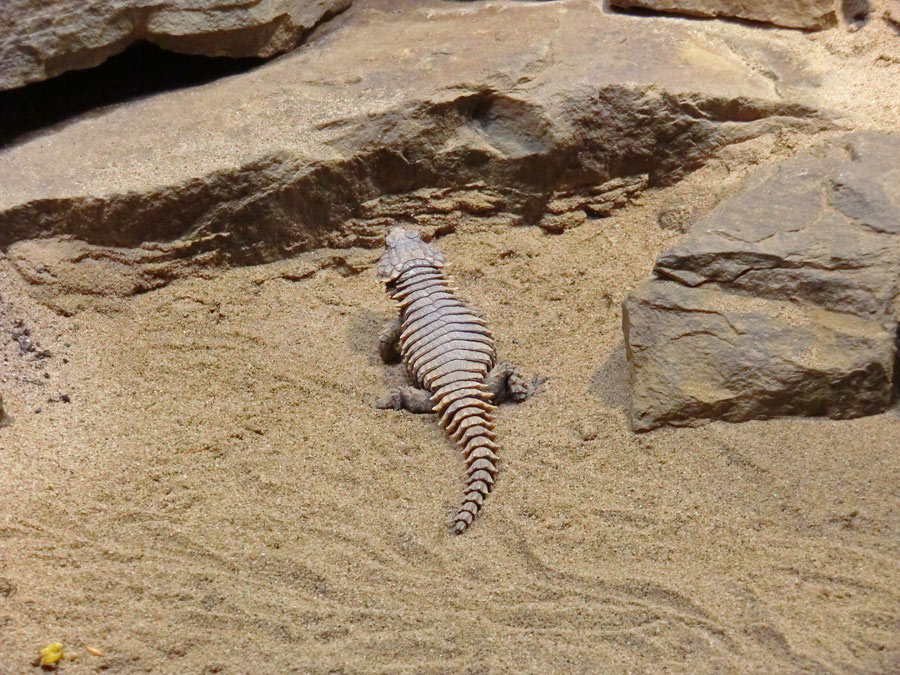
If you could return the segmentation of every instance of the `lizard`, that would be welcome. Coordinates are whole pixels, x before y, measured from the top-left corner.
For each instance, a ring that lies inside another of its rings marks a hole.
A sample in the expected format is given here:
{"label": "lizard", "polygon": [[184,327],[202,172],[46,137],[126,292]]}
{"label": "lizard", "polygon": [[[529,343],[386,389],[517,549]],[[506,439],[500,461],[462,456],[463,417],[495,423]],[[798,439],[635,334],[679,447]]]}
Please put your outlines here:
{"label": "lizard", "polygon": [[379,354],[385,363],[404,362],[407,373],[414,386],[403,386],[377,401],[376,408],[406,410],[415,413],[437,413],[439,424],[462,451],[467,469],[464,494],[453,521],[453,533],[462,534],[473,523],[496,479],[498,458],[492,414],[497,405],[505,401],[525,401],[545,379],[536,377],[530,382],[508,363],[497,363],[492,335],[480,314],[457,298],[444,269],[449,262],[439,248],[422,240],[419,231],[397,228],[390,230],[385,239],[386,250],[376,265],[376,271],[388,294],[399,305],[399,316],[388,323],[379,337]]}

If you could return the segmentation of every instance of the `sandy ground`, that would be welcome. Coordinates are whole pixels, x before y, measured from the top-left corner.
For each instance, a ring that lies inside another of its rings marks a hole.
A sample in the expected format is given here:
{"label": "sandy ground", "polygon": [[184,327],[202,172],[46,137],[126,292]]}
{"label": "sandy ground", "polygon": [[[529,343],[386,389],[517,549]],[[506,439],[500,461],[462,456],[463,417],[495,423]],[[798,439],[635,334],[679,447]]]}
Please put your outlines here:
{"label": "sandy ground", "polygon": [[[628,431],[620,304],[628,289],[647,276],[657,253],[678,235],[655,225],[659,208],[678,203],[701,209],[756,162],[778,159],[806,142],[781,134],[738,147],[676,187],[647,195],[641,204],[560,235],[469,220],[438,242],[451,258],[461,296],[482,309],[495,332],[501,357],[550,378],[539,396],[499,411],[496,430],[503,449],[500,478],[474,528],[462,538],[449,535],[449,517],[461,494],[462,462],[431,417],[372,409],[374,400],[403,379],[400,368],[380,365],[375,347],[378,332],[393,310],[371,271],[379,251],[320,251],[271,265],[229,270],[62,318],[34,302],[6,259],[0,259],[2,390],[14,423],[0,432],[0,673],[29,673],[40,646],[59,640],[78,658],[62,662],[60,673],[465,672],[784,672],[887,673],[900,671],[900,410],[854,421],[783,420],[634,434]],[[22,350],[31,341],[52,356]],[[836,33],[816,40],[847,41]]]}

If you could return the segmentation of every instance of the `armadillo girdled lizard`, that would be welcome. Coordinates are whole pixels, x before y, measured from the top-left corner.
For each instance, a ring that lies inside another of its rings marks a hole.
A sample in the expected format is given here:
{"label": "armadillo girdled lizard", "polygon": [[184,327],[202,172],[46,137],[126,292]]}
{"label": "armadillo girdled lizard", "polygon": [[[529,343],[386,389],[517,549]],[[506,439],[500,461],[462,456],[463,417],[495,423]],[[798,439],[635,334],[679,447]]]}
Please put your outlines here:
{"label": "armadillo girdled lizard", "polygon": [[495,481],[498,458],[492,418],[495,405],[507,400],[525,400],[543,380],[537,377],[529,383],[507,363],[497,365],[492,336],[481,317],[456,297],[444,270],[446,259],[439,249],[423,241],[417,231],[394,228],[386,237],[387,249],[377,264],[377,272],[388,293],[399,305],[400,317],[387,325],[379,340],[379,350],[384,362],[395,362],[402,358],[414,387],[402,387],[376,403],[379,408],[405,409],[419,413],[436,412],[439,417],[439,423],[462,450],[467,468],[466,486],[463,499],[454,519],[453,530],[459,535],[472,524]]}

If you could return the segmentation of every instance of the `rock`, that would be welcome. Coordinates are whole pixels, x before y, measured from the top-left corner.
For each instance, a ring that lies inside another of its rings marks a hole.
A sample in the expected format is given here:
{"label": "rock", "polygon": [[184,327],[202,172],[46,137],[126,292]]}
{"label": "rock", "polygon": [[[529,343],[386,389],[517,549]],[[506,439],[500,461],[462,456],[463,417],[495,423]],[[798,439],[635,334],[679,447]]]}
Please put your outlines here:
{"label": "rock", "polygon": [[900,137],[865,131],[817,147],[779,165],[762,168],[752,175],[738,194],[726,200],[696,222],[685,237],[657,258],[653,279],[635,291],[626,302],[625,332],[632,376],[632,416],[636,430],[665,424],[693,424],[712,419],[741,420],[782,415],[822,415],[848,417],[884,411],[896,390],[894,371],[900,315],[900,164]]}
{"label": "rock", "polygon": [[900,315],[900,182],[900,137],[877,133],[857,133],[781,164],[759,170],[748,180],[740,194],[723,202],[693,225],[687,237],[658,257],[654,271],[657,277],[675,279],[688,286],[716,285],[729,292],[739,292],[760,297],[805,301],[833,311],[879,317]]}
{"label": "rock", "polygon": [[690,288],[671,281],[649,280],[630,294],[623,305],[627,353],[632,377],[631,420],[633,430],[644,431],[663,425],[691,426],[714,420],[735,422],[789,415],[847,418],[882,412],[891,404],[893,371],[896,352],[896,330],[882,322],[794,303],[729,294],[706,288]]}
{"label": "rock", "polygon": [[2,395],[0,395],[0,427],[6,426],[12,422],[11,417],[5,412]]}
{"label": "rock", "polygon": [[599,185],[583,187],[573,190],[554,191],[545,205],[546,214],[537,224],[547,232],[558,234],[581,225],[590,218],[608,217],[617,209],[635,202],[640,194],[648,185],[648,174],[630,177],[613,179]]}
{"label": "rock", "polygon": [[109,0],[99,3],[86,0],[6,0],[0,10],[0,61],[4,66],[0,73],[0,90],[10,89],[55,76],[65,71],[93,67],[137,40],[145,40],[179,53],[212,56],[245,57],[267,57],[291,49],[319,22],[345,9],[352,0],[174,0],[164,3],[147,0]]}
{"label": "rock", "polygon": [[836,24],[835,0],[782,0],[775,2],[768,0],[610,0],[610,4],[622,8],[637,8],[704,17],[727,17],[767,23],[783,27],[816,30],[831,27]]}
{"label": "rock", "polygon": [[693,219],[693,211],[690,206],[682,203],[667,203],[657,212],[657,224],[660,228],[684,233],[688,228]]}
{"label": "rock", "polygon": [[[497,4],[415,3],[396,13],[394,4],[359,1],[329,34],[300,50],[240,76],[128,103],[78,120],[0,152],[0,247],[33,237],[73,237],[100,249],[175,246],[190,256],[191,245],[172,242],[214,241],[226,265],[270,261],[319,246],[379,246],[386,223],[397,213],[417,224],[431,221],[448,228],[468,214],[537,223],[546,214],[549,203],[572,214],[547,225],[564,229],[635,199],[634,189],[670,183],[702,164],[721,147],[787,126],[816,130],[825,124],[817,111],[814,87],[778,85],[757,66],[750,67],[724,42],[689,24],[663,31],[621,15],[607,14],[597,2]],[[780,73],[778,61],[765,65],[767,73]],[[389,51],[373,52],[372,44],[393,45]],[[49,275],[31,274],[30,283],[42,283]],[[29,267],[24,250],[18,267]],[[93,256],[114,256],[95,248]]]}

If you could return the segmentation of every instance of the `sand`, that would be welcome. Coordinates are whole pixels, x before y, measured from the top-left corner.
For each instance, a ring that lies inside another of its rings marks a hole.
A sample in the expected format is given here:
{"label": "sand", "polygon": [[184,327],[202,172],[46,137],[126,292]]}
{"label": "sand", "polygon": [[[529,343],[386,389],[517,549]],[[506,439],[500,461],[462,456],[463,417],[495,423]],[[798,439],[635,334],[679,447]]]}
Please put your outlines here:
{"label": "sand", "polygon": [[[470,218],[438,241],[452,261],[461,296],[480,308],[494,331],[502,358],[549,379],[537,397],[497,411],[502,473],[475,526],[462,537],[449,534],[449,519],[461,493],[462,462],[431,417],[373,409],[374,400],[404,380],[401,369],[380,364],[375,346],[379,329],[394,311],[371,270],[379,251],[356,249],[307,253],[280,263],[216,272],[63,318],[33,301],[6,258],[0,259],[1,390],[14,423],[0,432],[0,673],[28,673],[40,648],[57,640],[78,657],[62,661],[60,673],[183,673],[821,672],[888,673],[900,670],[900,410],[856,420],[779,420],[632,434],[627,423],[627,375],[621,331],[621,300],[679,233],[656,226],[657,211],[674,203],[701,210],[726,191],[754,164],[784,157],[809,140],[779,133],[736,148],[677,186],[646,194],[641,203],[561,235]],[[853,37],[836,31],[822,38],[850,50]],[[19,346],[30,341],[53,354],[43,359]],[[860,106],[890,94],[883,88]]]}

